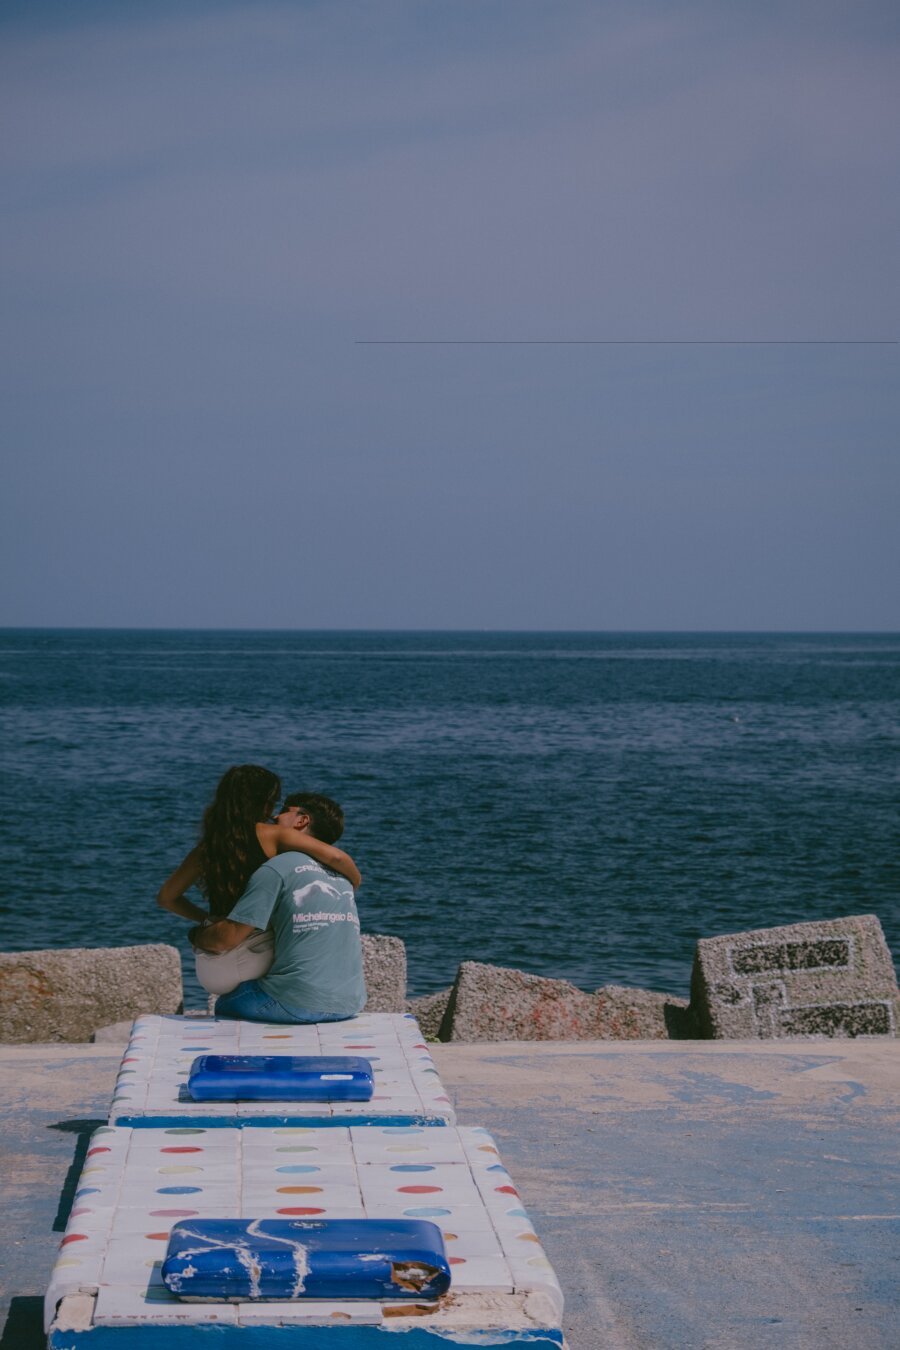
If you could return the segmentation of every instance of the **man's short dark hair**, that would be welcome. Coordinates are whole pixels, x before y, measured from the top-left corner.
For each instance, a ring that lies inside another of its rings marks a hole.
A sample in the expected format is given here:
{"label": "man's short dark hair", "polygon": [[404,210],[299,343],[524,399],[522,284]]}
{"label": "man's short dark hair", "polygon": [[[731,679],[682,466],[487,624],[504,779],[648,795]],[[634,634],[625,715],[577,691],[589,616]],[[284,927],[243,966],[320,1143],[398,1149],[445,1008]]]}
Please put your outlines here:
{"label": "man's short dark hair", "polygon": [[310,817],[310,831],[317,839],[333,845],[341,836],[344,828],[344,813],[338,803],[323,795],[308,793],[292,793],[285,798],[284,809],[291,807],[298,807]]}

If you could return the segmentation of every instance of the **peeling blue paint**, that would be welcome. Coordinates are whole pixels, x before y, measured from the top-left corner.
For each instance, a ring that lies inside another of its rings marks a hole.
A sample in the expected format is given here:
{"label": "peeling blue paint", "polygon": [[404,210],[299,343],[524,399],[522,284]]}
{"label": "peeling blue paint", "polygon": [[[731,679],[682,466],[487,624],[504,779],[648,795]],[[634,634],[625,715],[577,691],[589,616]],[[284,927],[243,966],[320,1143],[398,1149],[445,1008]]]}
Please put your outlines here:
{"label": "peeling blue paint", "polygon": [[[389,1116],[382,1114],[373,1115],[362,1113],[337,1117],[309,1116],[293,1113],[280,1116],[270,1114],[257,1116],[220,1114],[208,1116],[190,1115],[190,1125],[194,1128],[238,1128],[259,1127],[268,1128],[285,1127],[326,1129],[353,1126],[402,1127],[446,1127],[447,1121],[442,1118],[408,1114]],[[120,1115],[111,1120],[112,1125],[137,1128],[171,1128],[185,1125],[186,1116],[156,1115]]]}

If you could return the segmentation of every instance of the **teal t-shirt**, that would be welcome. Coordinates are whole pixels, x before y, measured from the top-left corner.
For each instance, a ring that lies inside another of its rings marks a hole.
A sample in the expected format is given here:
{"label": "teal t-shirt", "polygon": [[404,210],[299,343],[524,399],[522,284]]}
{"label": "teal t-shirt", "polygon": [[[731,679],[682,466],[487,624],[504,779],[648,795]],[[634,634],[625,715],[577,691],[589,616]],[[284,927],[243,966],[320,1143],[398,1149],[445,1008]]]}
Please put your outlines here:
{"label": "teal t-shirt", "polygon": [[229,915],[233,921],[263,929],[273,927],[276,957],[268,973],[259,980],[262,989],[290,1009],[353,1016],[363,1009],[367,995],[363,976],[360,926],[352,887],[348,880],[301,853],[289,852],[270,859],[253,873],[244,893]]}

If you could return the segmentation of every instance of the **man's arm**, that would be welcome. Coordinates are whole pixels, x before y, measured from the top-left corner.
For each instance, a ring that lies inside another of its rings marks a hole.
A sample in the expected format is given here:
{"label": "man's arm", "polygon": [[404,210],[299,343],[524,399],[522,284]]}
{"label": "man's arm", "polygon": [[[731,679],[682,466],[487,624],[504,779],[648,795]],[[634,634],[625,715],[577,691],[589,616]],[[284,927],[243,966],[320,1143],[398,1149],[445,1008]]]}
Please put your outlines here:
{"label": "man's arm", "polygon": [[221,954],[232,950],[257,930],[254,926],[240,923],[227,918],[193,928],[188,935],[194,947],[211,954]]}
{"label": "man's arm", "polygon": [[303,831],[286,826],[274,826],[273,837],[278,853],[298,851],[306,854],[318,862],[343,875],[356,890],[362,885],[362,877],[354,861],[346,852]]}

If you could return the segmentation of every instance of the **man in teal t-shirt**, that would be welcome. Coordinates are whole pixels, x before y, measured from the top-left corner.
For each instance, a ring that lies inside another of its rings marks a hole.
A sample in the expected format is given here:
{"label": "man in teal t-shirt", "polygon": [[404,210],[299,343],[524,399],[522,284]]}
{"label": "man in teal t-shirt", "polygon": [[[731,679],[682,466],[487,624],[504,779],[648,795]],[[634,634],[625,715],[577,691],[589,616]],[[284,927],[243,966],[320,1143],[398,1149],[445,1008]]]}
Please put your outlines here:
{"label": "man in teal t-shirt", "polygon": [[[366,1003],[359,921],[352,886],[345,878],[300,852],[279,854],[256,870],[229,917],[198,931],[194,940],[206,951],[227,951],[242,942],[254,931],[272,927],[276,957],[268,973],[256,980],[246,981],[217,1000],[215,1016],[247,1020],[290,1023],[340,1020],[357,1015]],[[307,827],[320,838],[311,821]]]}

